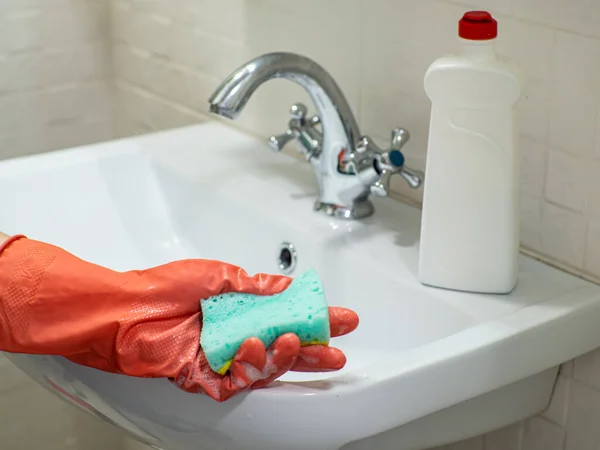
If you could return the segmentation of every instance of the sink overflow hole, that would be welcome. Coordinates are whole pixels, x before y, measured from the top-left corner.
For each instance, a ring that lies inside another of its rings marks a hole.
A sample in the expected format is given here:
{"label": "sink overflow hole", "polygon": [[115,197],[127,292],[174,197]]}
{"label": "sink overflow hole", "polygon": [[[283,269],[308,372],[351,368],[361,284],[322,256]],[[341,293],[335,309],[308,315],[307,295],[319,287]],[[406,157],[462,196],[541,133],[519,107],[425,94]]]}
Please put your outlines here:
{"label": "sink overflow hole", "polygon": [[281,272],[285,275],[289,275],[295,270],[297,263],[297,253],[295,248],[293,244],[285,242],[280,245],[278,261],[279,268]]}

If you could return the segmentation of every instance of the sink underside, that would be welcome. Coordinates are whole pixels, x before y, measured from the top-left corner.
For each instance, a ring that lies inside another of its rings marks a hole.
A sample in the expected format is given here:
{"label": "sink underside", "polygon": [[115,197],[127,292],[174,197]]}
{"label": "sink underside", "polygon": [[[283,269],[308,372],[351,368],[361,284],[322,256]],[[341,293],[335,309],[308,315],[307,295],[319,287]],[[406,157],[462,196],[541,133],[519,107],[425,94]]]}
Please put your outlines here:
{"label": "sink underside", "polygon": [[[265,144],[223,125],[212,123],[81,148],[0,162],[0,189],[8,194],[0,211],[2,231],[58,244],[84,259],[118,270],[140,269],[183,258],[210,258],[237,264],[252,272],[278,272],[278,252],[281,242],[292,242],[299,253],[295,275],[312,266],[321,274],[329,303],[357,310],[362,322],[357,331],[334,342],[349,358],[343,371],[325,374],[289,373],[270,387],[218,404],[206,397],[182,393],[164,380],[142,380],[98,372],[55,357],[13,355],[11,360],[43,385],[160,448],[278,449],[313,448],[336,449],[347,443],[410,424],[446,410],[504,390],[522,398],[524,385],[532,395],[529,405],[519,408],[509,402],[501,424],[535,412],[546,403],[557,365],[599,346],[600,288],[523,257],[519,285],[510,296],[490,296],[437,290],[420,285],[416,279],[420,211],[388,199],[375,199],[376,215],[361,222],[342,222],[311,211],[317,189],[308,165],[289,157],[268,152]],[[482,421],[479,429],[463,430],[462,435],[479,432],[495,423]],[[412,439],[411,449],[419,447],[419,440]]]}

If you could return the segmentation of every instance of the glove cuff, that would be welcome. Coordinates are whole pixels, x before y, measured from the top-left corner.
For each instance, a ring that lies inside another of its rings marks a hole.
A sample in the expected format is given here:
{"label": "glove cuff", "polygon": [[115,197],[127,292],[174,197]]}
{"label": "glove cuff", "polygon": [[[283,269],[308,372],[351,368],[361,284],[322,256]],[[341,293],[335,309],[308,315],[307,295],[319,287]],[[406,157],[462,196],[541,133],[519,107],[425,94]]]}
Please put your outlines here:
{"label": "glove cuff", "polygon": [[0,254],[9,246],[14,242],[19,239],[23,238],[27,239],[26,235],[21,234],[17,234],[9,237],[0,245]]}

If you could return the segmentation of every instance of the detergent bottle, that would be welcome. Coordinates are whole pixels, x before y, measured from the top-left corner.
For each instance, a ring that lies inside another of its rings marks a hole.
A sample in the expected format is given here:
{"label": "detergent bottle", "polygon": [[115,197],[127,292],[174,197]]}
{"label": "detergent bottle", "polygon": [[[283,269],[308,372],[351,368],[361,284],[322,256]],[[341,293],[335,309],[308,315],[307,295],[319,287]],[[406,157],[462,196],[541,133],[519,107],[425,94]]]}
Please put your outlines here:
{"label": "detergent bottle", "polygon": [[439,58],[431,64],[425,75],[424,88],[431,101],[431,110],[421,232],[419,271],[419,280],[426,285],[461,291],[501,294],[511,292],[517,283],[519,246],[519,169],[518,136],[514,107],[521,95],[521,76],[517,68],[499,58],[495,50],[499,24],[487,11],[469,11],[458,21],[459,49],[457,54]]}

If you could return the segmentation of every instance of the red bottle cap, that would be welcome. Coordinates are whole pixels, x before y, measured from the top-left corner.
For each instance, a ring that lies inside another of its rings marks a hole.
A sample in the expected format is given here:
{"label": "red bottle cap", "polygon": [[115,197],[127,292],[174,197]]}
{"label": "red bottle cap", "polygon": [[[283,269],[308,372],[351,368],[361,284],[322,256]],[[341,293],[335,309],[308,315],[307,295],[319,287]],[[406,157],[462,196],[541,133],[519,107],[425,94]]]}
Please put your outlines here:
{"label": "red bottle cap", "polygon": [[470,40],[489,40],[497,37],[497,22],[488,11],[468,11],[459,22],[458,31],[459,37]]}

